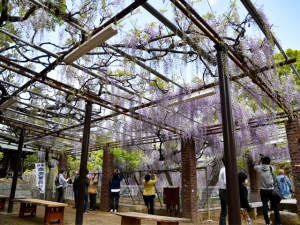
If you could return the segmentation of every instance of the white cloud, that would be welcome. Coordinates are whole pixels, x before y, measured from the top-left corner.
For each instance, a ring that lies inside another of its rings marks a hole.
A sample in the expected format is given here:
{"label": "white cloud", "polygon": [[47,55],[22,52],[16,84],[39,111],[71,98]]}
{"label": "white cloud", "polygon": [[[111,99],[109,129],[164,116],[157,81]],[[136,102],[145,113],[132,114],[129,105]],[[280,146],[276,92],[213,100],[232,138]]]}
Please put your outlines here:
{"label": "white cloud", "polygon": [[208,0],[209,4],[212,5],[216,4],[218,1],[219,0]]}

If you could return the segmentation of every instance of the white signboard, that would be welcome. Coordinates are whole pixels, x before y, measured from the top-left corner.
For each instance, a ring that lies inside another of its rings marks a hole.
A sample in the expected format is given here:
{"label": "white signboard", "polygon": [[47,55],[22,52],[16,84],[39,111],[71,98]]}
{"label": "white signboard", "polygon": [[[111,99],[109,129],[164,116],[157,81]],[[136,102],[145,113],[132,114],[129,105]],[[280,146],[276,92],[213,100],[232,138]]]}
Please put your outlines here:
{"label": "white signboard", "polygon": [[39,188],[40,193],[44,193],[45,191],[45,182],[46,168],[45,163],[35,163],[36,173],[36,186],[40,187]]}

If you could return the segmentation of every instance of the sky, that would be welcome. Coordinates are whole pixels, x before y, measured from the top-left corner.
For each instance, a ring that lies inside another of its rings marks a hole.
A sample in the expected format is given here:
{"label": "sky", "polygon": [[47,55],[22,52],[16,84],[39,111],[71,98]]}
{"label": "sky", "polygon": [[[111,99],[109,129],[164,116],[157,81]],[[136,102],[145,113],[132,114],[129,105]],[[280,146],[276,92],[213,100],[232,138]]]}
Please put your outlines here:
{"label": "sky", "polygon": [[[300,50],[300,27],[299,23],[300,5],[300,0],[250,0],[255,6],[258,5],[263,6],[263,10],[269,19],[269,23],[273,25],[273,30],[277,39],[281,45],[284,50],[291,48],[295,50]],[[202,0],[202,4],[208,7],[203,11],[210,10],[209,5],[214,12],[219,12],[227,8],[229,0]],[[247,12],[240,0],[235,0],[239,6],[239,8],[243,14],[241,15],[246,15]]]}

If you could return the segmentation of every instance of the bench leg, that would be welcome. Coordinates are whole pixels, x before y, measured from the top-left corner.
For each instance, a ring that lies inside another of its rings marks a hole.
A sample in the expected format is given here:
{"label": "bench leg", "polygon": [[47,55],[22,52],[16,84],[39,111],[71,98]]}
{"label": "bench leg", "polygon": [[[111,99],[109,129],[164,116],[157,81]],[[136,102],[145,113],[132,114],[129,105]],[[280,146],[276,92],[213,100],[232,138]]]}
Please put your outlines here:
{"label": "bench leg", "polygon": [[[21,217],[21,218],[30,216],[31,217],[36,217],[36,205],[31,204],[27,203],[21,203],[20,206],[19,217]],[[30,213],[30,215],[25,215],[25,213]]]}
{"label": "bench leg", "polygon": [[256,219],[256,210],[257,212],[256,208],[252,208],[251,212],[249,212],[249,215],[251,219]]}
{"label": "bench leg", "polygon": [[5,209],[6,197],[4,198],[0,198],[0,211],[4,211]]}
{"label": "bench leg", "polygon": [[[61,206],[63,207],[45,207],[44,224],[47,225],[51,225],[49,224],[55,225],[61,225],[63,224],[64,216],[64,210],[65,206]],[[50,222],[50,220],[55,220],[58,222]]]}
{"label": "bench leg", "polygon": [[121,223],[121,225],[141,225],[141,219],[139,219],[131,217],[122,216]]}
{"label": "bench leg", "polygon": [[259,207],[255,210],[257,210],[257,216],[259,216],[263,215],[263,207]]}

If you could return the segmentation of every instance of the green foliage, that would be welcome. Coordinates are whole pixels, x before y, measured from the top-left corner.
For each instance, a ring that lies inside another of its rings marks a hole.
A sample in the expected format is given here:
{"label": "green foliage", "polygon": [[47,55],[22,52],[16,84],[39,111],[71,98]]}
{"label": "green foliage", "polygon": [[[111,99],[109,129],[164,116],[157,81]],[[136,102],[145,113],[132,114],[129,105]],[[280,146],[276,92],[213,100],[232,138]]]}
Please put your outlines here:
{"label": "green foliage", "polygon": [[30,170],[35,169],[35,163],[39,162],[38,161],[38,157],[37,153],[31,155],[27,155],[27,156],[24,160],[24,168],[25,166],[27,170]]}
{"label": "green foliage", "polygon": [[0,160],[2,160],[3,156],[3,152],[0,152]]}
{"label": "green foliage", "polygon": [[[300,72],[300,50],[294,50],[289,48],[289,49],[286,50],[286,53],[289,58],[296,58],[297,60],[294,64],[295,67],[299,74]],[[290,65],[287,65],[277,68],[278,73],[281,77],[282,76],[293,73],[292,69],[291,69]],[[283,61],[285,60],[284,56],[280,53],[278,53],[274,55],[274,59],[276,62]],[[295,78],[298,85],[300,85],[300,81],[296,75],[295,74]]]}
{"label": "green foliage", "polygon": [[275,167],[274,173],[273,171],[275,177],[279,175],[279,169],[284,169],[286,174],[289,174],[291,171],[292,167],[291,162],[285,161],[283,162],[279,162],[281,163],[276,164],[276,169]]}
{"label": "green foliage", "polygon": [[142,152],[135,150],[134,149],[131,153],[126,151],[119,148],[115,148],[113,152],[115,158],[118,162],[125,163],[125,166],[126,170],[134,170],[144,159],[144,155]]}
{"label": "green foliage", "polygon": [[168,84],[164,81],[161,79],[157,77],[156,77],[152,79],[150,83],[150,86],[156,86],[160,89],[165,90],[167,87],[168,89]]}
{"label": "green foliage", "polygon": [[237,159],[237,166],[242,169],[245,170],[247,169],[247,165],[244,159],[238,158]]}
{"label": "green foliage", "polygon": [[54,4],[59,7],[60,11],[66,13],[66,0],[54,0]]}
{"label": "green foliage", "polygon": [[[90,171],[94,171],[99,169],[99,166],[102,166],[103,158],[103,151],[101,150],[98,151],[90,152],[88,155],[87,169]],[[81,163],[80,157],[75,155],[70,155],[72,156],[68,156],[68,168],[70,173],[72,174],[79,169],[80,169],[80,161]]]}
{"label": "green foliage", "polygon": [[78,170],[80,167],[80,158],[76,158],[76,156],[72,155],[73,156],[68,156],[68,169],[71,174]]}
{"label": "green foliage", "polygon": [[[144,159],[144,156],[142,152],[138,151],[133,151],[130,153],[126,151],[119,148],[115,148],[113,151],[114,156],[117,162],[124,163],[126,168],[126,170],[132,170],[138,166]],[[103,152],[104,151],[101,150],[97,151],[89,152],[87,166],[88,170],[93,171],[98,170],[101,165],[102,168],[103,162]],[[77,170],[80,168],[80,160],[79,156],[71,155],[73,156],[68,156],[68,168],[70,173],[72,174]]]}
{"label": "green foliage", "polygon": [[[98,170],[100,166],[102,165],[103,157],[103,151],[99,150],[101,151],[94,151],[89,153],[88,164],[88,166],[87,166],[89,170]],[[101,162],[101,165],[100,164]]]}

